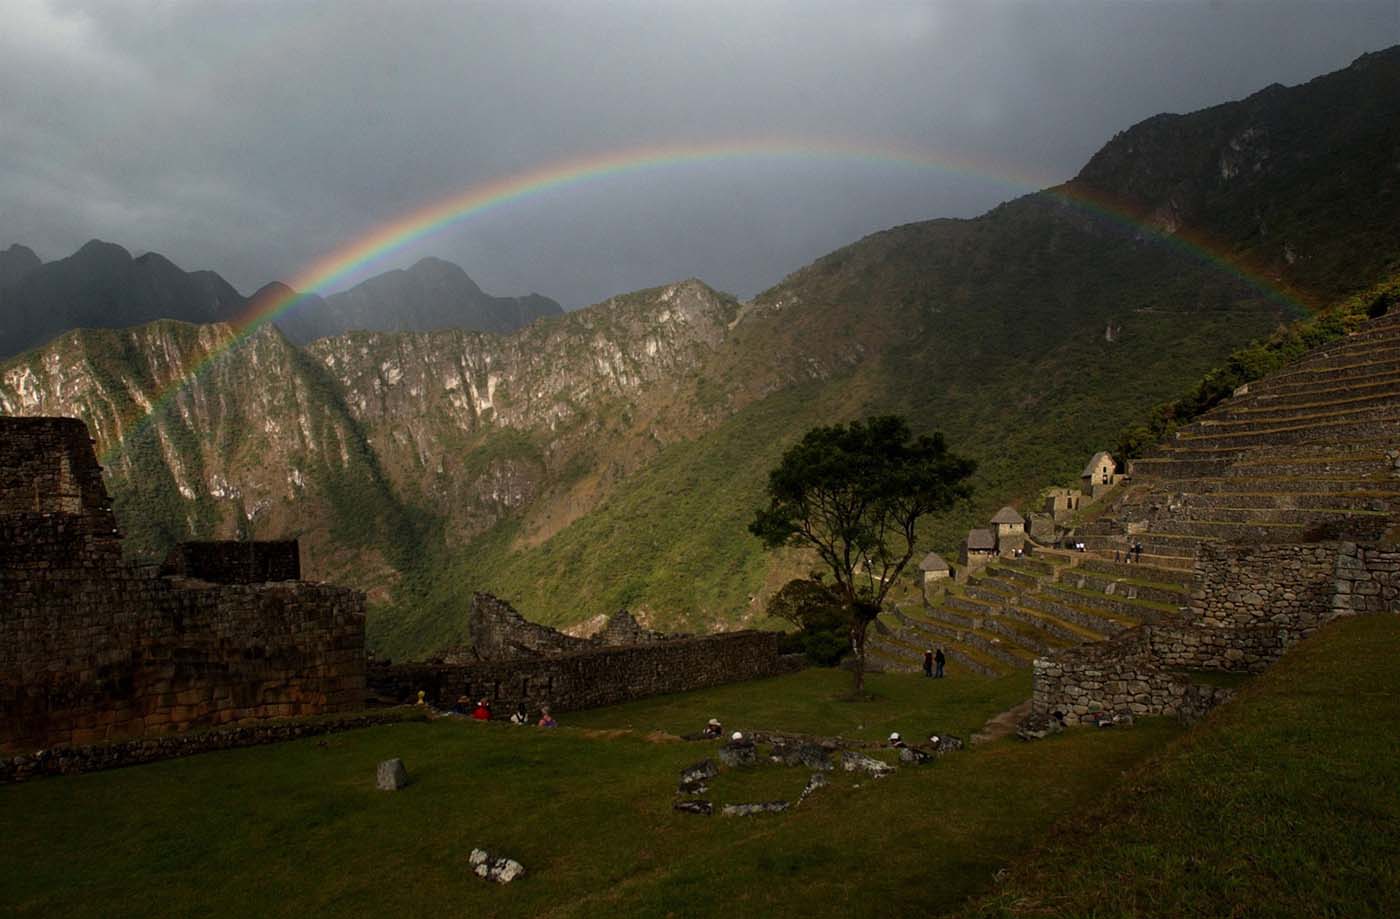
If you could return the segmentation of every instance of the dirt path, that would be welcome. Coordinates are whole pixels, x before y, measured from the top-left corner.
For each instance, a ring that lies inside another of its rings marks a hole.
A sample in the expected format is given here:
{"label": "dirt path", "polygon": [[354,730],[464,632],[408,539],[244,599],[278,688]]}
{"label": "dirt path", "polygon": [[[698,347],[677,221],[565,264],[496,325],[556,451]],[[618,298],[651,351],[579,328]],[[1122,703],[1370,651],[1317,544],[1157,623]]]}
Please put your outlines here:
{"label": "dirt path", "polygon": [[970,740],[970,745],[974,746],[1000,739],[1014,734],[1020,722],[1030,713],[1032,703],[1030,699],[988,720],[981,729]]}

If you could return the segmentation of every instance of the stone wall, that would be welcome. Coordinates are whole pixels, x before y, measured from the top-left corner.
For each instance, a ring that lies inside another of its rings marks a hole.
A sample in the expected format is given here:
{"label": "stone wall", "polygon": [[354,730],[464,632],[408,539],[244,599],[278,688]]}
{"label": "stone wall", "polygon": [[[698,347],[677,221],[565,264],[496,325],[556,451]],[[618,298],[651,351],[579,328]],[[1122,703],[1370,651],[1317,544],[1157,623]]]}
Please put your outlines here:
{"label": "stone wall", "polygon": [[421,689],[429,702],[449,708],[459,696],[490,699],[498,717],[506,717],[521,702],[534,714],[545,704],[558,712],[604,706],[653,695],[685,691],[781,674],[802,668],[801,660],[779,654],[777,633],[745,631],[662,641],[625,647],[593,648],[562,654],[451,665],[439,663],[370,666],[369,683],[372,689],[389,700],[412,701]]}
{"label": "stone wall", "polygon": [[1344,542],[1338,553],[1337,560],[1335,590],[1331,601],[1334,614],[1400,613],[1400,547],[1368,547]]}
{"label": "stone wall", "polygon": [[151,569],[123,564],[110,506],[84,425],[71,419],[0,418],[0,751],[24,751],[60,744],[78,745],[255,719],[344,711],[364,704],[364,597],[349,589],[295,582],[219,585],[157,576]]}
{"label": "stone wall", "polygon": [[504,660],[537,655],[559,654],[596,647],[591,639],[571,636],[549,627],[526,620],[509,604],[489,594],[476,593],[469,612],[468,629],[472,649],[477,657],[483,660]]}
{"label": "stone wall", "polygon": [[1153,630],[1154,651],[1163,666],[1176,669],[1259,672],[1267,667],[1291,644],[1308,635],[1331,616],[1339,547],[1336,543],[1256,545],[1248,546],[1202,543],[1196,565],[1196,587],[1187,617],[1175,623],[1168,620]]}
{"label": "stone wall", "polygon": [[1193,683],[1187,675],[1165,668],[1155,652],[1160,626],[1147,625],[1132,629],[1106,641],[1073,648],[1054,656],[1035,660],[1031,721],[1043,722],[1058,712],[1066,724],[1091,723],[1095,715],[1171,716],[1190,721],[1198,720],[1207,710],[1232,695],[1234,690]]}
{"label": "stone wall", "polygon": [[1069,648],[1034,662],[1033,718],[1041,719],[1058,710],[1070,724],[1098,711],[1197,716],[1221,698],[1224,692],[1192,684],[1183,671],[1260,672],[1269,666],[1289,648],[1336,615],[1400,612],[1400,549],[1343,542],[1269,545],[1202,545],[1196,567],[1197,588],[1186,616],[1132,629],[1109,641]]}
{"label": "stone wall", "polygon": [[422,709],[395,708],[391,710],[327,716],[309,719],[279,720],[107,743],[77,746],[63,746],[10,756],[0,756],[0,784],[14,783],[41,776],[72,775],[112,769],[215,751],[268,744],[379,725],[428,720],[429,713]]}
{"label": "stone wall", "polygon": [[171,550],[161,567],[160,574],[226,584],[242,584],[300,580],[299,546],[296,540],[281,541],[210,541],[181,543]]}

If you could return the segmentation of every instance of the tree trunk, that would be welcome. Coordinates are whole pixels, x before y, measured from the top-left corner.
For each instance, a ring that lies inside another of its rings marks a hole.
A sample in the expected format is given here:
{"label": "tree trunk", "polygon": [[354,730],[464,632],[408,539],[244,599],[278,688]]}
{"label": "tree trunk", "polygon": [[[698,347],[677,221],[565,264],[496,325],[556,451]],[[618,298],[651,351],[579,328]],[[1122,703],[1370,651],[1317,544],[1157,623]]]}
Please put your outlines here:
{"label": "tree trunk", "polygon": [[853,621],[850,632],[853,651],[855,655],[855,661],[853,669],[854,682],[853,689],[853,694],[857,696],[863,693],[864,683],[865,657],[865,639],[868,622],[858,616]]}

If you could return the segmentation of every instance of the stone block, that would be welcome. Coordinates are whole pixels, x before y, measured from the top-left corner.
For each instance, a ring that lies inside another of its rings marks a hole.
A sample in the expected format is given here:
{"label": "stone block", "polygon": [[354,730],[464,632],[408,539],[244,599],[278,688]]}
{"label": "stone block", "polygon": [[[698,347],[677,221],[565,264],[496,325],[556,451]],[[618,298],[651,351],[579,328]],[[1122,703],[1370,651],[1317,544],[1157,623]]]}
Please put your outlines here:
{"label": "stone block", "polygon": [[401,759],[395,758],[378,763],[376,785],[379,790],[396,791],[405,788],[409,782],[407,771]]}

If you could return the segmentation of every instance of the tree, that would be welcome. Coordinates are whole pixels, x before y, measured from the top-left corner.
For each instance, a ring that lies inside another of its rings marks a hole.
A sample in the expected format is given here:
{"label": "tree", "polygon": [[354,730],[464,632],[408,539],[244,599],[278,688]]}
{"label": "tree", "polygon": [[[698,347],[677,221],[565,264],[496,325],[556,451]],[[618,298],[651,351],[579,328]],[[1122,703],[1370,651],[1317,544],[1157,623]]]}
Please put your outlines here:
{"label": "tree", "polygon": [[941,434],[913,438],[905,420],[898,416],[880,416],[843,425],[815,427],[786,452],[768,477],[769,506],[757,510],[749,529],[770,549],[786,546],[813,548],[835,578],[834,588],[846,611],[851,648],[855,657],[854,692],[863,691],[866,630],[879,613],[885,598],[916,550],[916,524],[923,515],[945,512],[971,494],[966,482],[976,464],[947,450]]}
{"label": "tree", "polygon": [[819,666],[836,666],[849,647],[847,636],[847,614],[842,598],[822,581],[823,573],[816,570],[809,578],[791,580],[774,594],[767,604],[767,614],[782,619],[797,627],[798,631],[790,637],[791,643],[800,649],[810,662]]}

